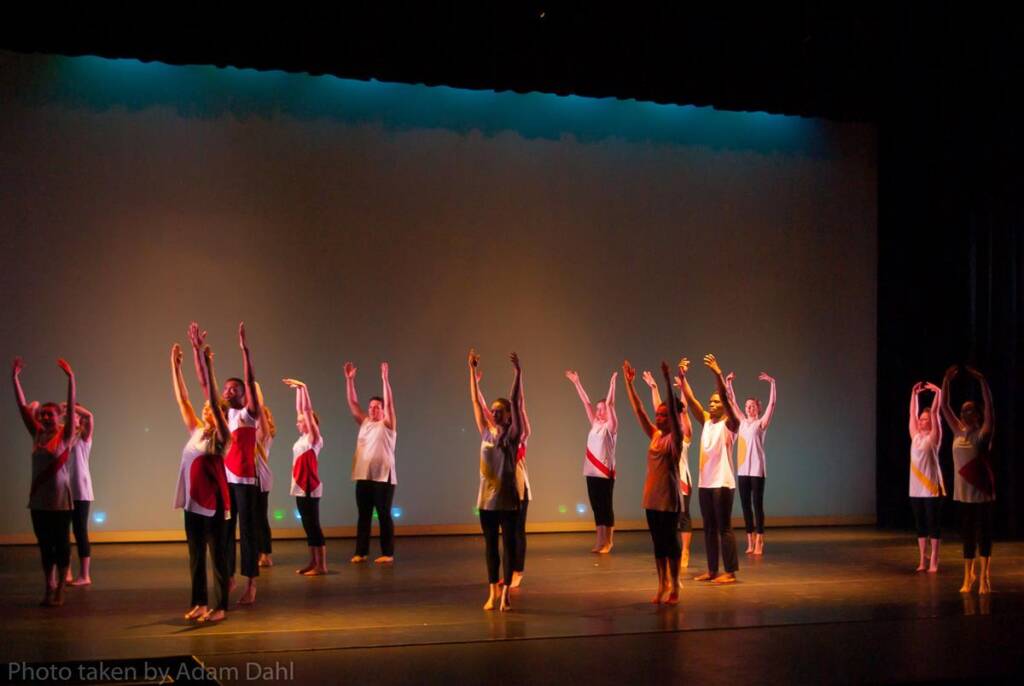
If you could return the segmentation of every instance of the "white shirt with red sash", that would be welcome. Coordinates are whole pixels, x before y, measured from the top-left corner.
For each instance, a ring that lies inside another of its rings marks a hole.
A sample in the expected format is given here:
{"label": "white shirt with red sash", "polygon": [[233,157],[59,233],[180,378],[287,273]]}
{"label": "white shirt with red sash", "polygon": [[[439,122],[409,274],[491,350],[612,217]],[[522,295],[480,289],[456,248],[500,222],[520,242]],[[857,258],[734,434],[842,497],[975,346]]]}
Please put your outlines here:
{"label": "white shirt with red sash", "polygon": [[62,431],[58,431],[50,440],[44,443],[37,435],[32,454],[32,478],[28,508],[34,510],[60,511],[73,509],[73,501],[70,483],[70,469],[69,462],[70,452],[76,442],[74,438],[69,441],[65,439]]}
{"label": "white shirt with red sash", "polygon": [[310,441],[309,436],[304,434],[293,444],[293,458],[290,494],[299,497],[322,497],[323,485],[319,477],[318,468],[318,456],[323,447],[324,443],[322,436],[314,445]]}
{"label": "white shirt with red sash", "polygon": [[205,436],[202,428],[197,428],[192,433],[183,450],[180,466],[174,502],[174,507],[203,516],[214,517],[218,510],[222,511],[225,519],[230,518],[230,500],[223,459],[214,449],[213,442],[210,437]]}
{"label": "white shirt with red sash", "polygon": [[231,443],[224,459],[227,482],[235,484],[248,484],[255,485],[257,481],[255,458],[256,446],[256,430],[258,417],[252,415],[247,408],[236,409],[228,407],[228,426],[231,433]]}
{"label": "white shirt with red sash", "polygon": [[583,468],[583,476],[613,479],[615,478],[615,452],[617,437],[617,433],[612,431],[610,422],[601,422],[595,421],[588,435],[586,453]]}

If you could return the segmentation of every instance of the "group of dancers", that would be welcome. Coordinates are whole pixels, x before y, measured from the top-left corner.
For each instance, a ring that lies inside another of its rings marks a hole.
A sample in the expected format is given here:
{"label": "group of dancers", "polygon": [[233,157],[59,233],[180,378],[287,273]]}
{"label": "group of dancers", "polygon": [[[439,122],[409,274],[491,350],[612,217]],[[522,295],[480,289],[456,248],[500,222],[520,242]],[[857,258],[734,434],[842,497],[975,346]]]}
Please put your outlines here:
{"label": "group of dancers", "polygon": [[[724,375],[714,354],[702,358],[716,385],[704,408],[689,382],[690,361],[683,357],[674,373],[662,362],[663,392],[650,371],[641,375],[651,391],[653,422],[635,390],[636,369],[626,360],[622,367],[630,406],[648,442],[642,501],[652,539],[658,579],[654,603],[678,603],[681,571],[688,568],[692,535],[690,505],[693,483],[688,460],[695,421],[701,428],[697,481],[698,501],[703,520],[707,566],[694,580],[719,584],[733,584],[740,565],[731,520],[735,490],[739,489],[750,555],[764,555],[765,434],[773,418],[777,396],[775,379],[763,372],[758,378],[771,384],[767,408],[750,396],[741,411],[733,385],[734,374]],[[183,349],[174,343],[170,358],[174,392],[188,437],[181,457],[174,506],[183,510],[193,592],[185,619],[214,623],[225,618],[236,571],[247,579],[238,604],[253,605],[260,568],[273,565],[268,506],[273,477],[268,458],[277,429],[256,379],[244,323],[237,328],[243,373],[218,386],[206,333],[193,321],[188,330],[196,374],[205,402],[197,416],[182,373]],[[971,367],[966,370],[980,381],[984,398],[984,413],[968,400],[957,417],[950,407],[948,385],[958,368],[947,370],[942,389],[922,382],[914,386],[911,399],[911,500],[917,522],[921,571],[937,572],[939,543],[939,507],[945,490],[937,458],[941,437],[938,409],[954,430],[955,498],[962,505],[966,593],[979,578],[981,593],[991,592],[990,572],[993,481],[989,455],[993,430],[992,396],[984,377]],[[43,605],[61,605],[65,586],[91,584],[87,522],[92,489],[88,466],[93,430],[93,415],[76,402],[75,375],[66,360],[58,363],[69,379],[66,404],[27,402],[19,379],[24,363],[16,357],[11,372],[21,417],[33,438],[32,475],[29,507],[42,558],[45,586]],[[525,565],[527,508],[532,497],[526,459],[530,431],[520,359],[512,352],[513,381],[509,397],[487,402],[480,385],[483,377],[479,354],[470,349],[468,360],[471,404],[480,438],[478,509],[484,542],[489,593],[483,609],[510,610],[513,590],[522,582]],[[368,561],[373,512],[379,520],[381,554],[374,562],[385,565],[394,561],[393,499],[397,482],[395,454],[397,419],[387,362],[381,364],[382,395],[371,397],[365,411],[355,390],[356,366],[344,363],[348,407],[359,428],[352,468],[358,516],[353,564]],[[617,372],[611,375],[607,395],[593,403],[574,370],[565,373],[583,404],[590,427],[582,466],[597,533],[592,553],[607,554],[613,550],[615,521],[613,503],[618,425],[615,400]],[[311,557],[296,573],[316,577],[328,572],[326,546],[318,512],[323,490],[318,464],[324,441],[307,384],[287,377],[281,381],[295,391],[297,439],[294,443],[290,494],[294,495]],[[69,531],[73,527],[81,563],[79,576],[71,577]],[[927,390],[934,394],[930,410],[919,411],[919,396]],[[213,571],[213,602],[207,588],[207,555]],[[980,554],[980,569],[974,567],[975,548]],[[927,539],[931,539],[930,561],[926,560]]]}
{"label": "group of dancers", "polygon": [[[937,573],[941,535],[941,505],[947,493],[939,461],[939,452],[942,441],[942,417],[953,431],[952,451],[954,474],[953,500],[958,503],[964,559],[964,578],[961,593],[970,593],[977,582],[979,594],[991,593],[991,564],[995,485],[992,455],[994,428],[994,409],[991,391],[984,375],[969,365],[963,370],[979,384],[983,399],[982,411],[972,399],[962,402],[959,415],[952,410],[950,384],[959,372],[959,365],[952,365],[944,375],[941,388],[929,382],[917,382],[910,391],[909,432],[911,438],[909,492],[916,528],[919,553],[918,572]],[[931,406],[921,410],[920,395],[931,392]]]}

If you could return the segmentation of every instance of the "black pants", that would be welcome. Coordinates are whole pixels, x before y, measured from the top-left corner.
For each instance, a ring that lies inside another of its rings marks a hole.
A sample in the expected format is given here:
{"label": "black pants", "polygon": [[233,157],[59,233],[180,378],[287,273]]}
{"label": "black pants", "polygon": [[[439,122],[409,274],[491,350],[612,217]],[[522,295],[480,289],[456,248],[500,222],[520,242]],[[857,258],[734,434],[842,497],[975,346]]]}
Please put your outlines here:
{"label": "black pants", "polygon": [[206,557],[209,550],[214,576],[214,599],[213,610],[227,610],[229,574],[228,548],[233,546],[234,541],[228,538],[229,526],[220,509],[212,516],[207,517],[186,510],[184,516],[185,528],[188,547],[192,588],[191,593],[191,605],[209,605],[207,586],[207,572]]}
{"label": "black pants", "polygon": [[679,532],[692,533],[692,521],[689,510],[691,494],[682,494],[682,509],[679,514],[678,525]]}
{"label": "black pants", "polygon": [[654,555],[656,559],[671,558],[677,558],[681,555],[682,549],[678,528],[679,512],[668,512],[646,509],[645,512],[654,548]]}
{"label": "black pants", "polygon": [[80,560],[91,556],[91,548],[88,535],[88,524],[91,501],[75,500],[72,515],[72,527],[77,549],[77,553]]}
{"label": "black pants", "polygon": [[731,516],[734,494],[733,489],[723,488],[699,488],[700,507],[703,520],[708,569],[713,574],[717,574],[719,566],[719,553],[721,547],[721,555],[726,573],[732,573],[738,570],[738,561],[735,538],[732,528]]}
{"label": "black pants", "polygon": [[598,477],[586,476],[588,494],[596,526],[603,526],[614,527],[615,523],[613,507],[613,501],[614,479]]}
{"label": "black pants", "polygon": [[259,553],[268,555],[272,554],[272,536],[269,519],[269,491],[263,491],[261,490],[259,494],[259,508],[260,512],[259,521]]}
{"label": "black pants", "polygon": [[[503,578],[506,585],[511,584],[512,575],[516,552],[516,535],[519,513],[515,510],[479,510],[480,522],[485,541],[485,552],[488,574],[488,581],[492,584],[497,583],[499,579],[499,564],[502,568]],[[498,541],[499,537],[499,529],[503,543],[504,557],[499,553]]]}
{"label": "black pants", "polygon": [[764,534],[764,507],[763,503],[765,483],[765,477],[738,476],[738,486],[745,525],[746,533]]}
{"label": "black pants", "polygon": [[961,521],[961,533],[963,541],[963,555],[965,559],[974,559],[976,551],[983,557],[990,557],[992,549],[993,512],[994,508],[994,502],[976,503],[969,503],[959,502],[959,506]]}
{"label": "black pants", "polygon": [[310,497],[296,496],[296,506],[299,511],[303,528],[305,532],[307,540],[308,547],[319,547],[325,545],[325,540],[320,523],[319,507],[320,503],[320,497]]}
{"label": "black pants", "polygon": [[524,499],[520,504],[520,509],[517,514],[515,556],[512,571],[522,573],[525,568],[525,560],[527,544],[526,535],[526,524],[529,501]]}
{"label": "black pants", "polygon": [[235,539],[236,526],[239,532],[239,543],[241,558],[241,575],[252,578],[259,576],[258,560],[260,543],[259,504],[259,489],[257,485],[230,483],[231,505],[231,518],[228,525],[229,555],[229,566],[230,574],[234,574],[238,567],[236,558]]}
{"label": "black pants", "polygon": [[41,555],[43,571],[48,573],[55,564],[60,569],[66,569],[70,563],[70,528],[72,516],[72,510],[38,510],[32,509],[30,513],[34,532],[36,536]]}
{"label": "black pants", "polygon": [[394,525],[392,517],[392,504],[396,486],[390,483],[365,480],[357,480],[356,485],[356,499],[358,512],[356,550],[355,555],[367,556],[369,552],[373,510],[377,511],[382,556],[394,556]]}
{"label": "black pants", "polygon": [[924,538],[941,539],[941,511],[942,497],[911,497],[910,501],[913,512],[916,528],[917,538]]}

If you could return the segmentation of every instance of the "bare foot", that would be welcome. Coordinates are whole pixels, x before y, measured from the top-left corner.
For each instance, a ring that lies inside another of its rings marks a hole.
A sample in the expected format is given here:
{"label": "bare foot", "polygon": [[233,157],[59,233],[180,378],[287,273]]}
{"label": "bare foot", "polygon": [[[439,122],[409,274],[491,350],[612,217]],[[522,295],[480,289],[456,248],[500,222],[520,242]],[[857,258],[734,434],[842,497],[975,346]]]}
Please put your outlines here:
{"label": "bare foot", "polygon": [[64,585],[62,584],[57,586],[57,588],[53,590],[49,600],[48,606],[53,607],[58,607],[63,605],[64,599],[63,593],[64,589]]}
{"label": "bare foot", "polygon": [[73,580],[72,573],[70,567],[69,567],[66,574],[65,578],[65,582],[70,584]]}
{"label": "bare foot", "polygon": [[762,534],[755,535],[754,550],[753,554],[756,556],[760,556],[764,554],[764,535]]}
{"label": "bare foot", "polygon": [[484,610],[489,611],[494,609],[495,602],[500,592],[498,589],[498,584],[489,584],[489,596],[483,607]]}
{"label": "bare foot", "polygon": [[78,577],[69,582],[71,586],[84,586],[91,585],[91,578],[87,577]]}
{"label": "bare foot", "polygon": [[700,582],[708,581],[712,581],[716,576],[709,571],[707,571],[693,578],[694,581],[702,581]]}
{"label": "bare foot", "polygon": [[226,612],[222,609],[217,610],[212,610],[207,612],[197,620],[201,623],[214,623],[222,621],[226,618]]}
{"label": "bare foot", "polygon": [[506,586],[502,588],[500,600],[499,610],[503,612],[511,611],[510,588]]}
{"label": "bare foot", "polygon": [[514,570],[512,577],[511,588],[517,588],[521,585],[523,577],[523,572],[515,572]]}
{"label": "bare foot", "polygon": [[677,590],[673,590],[667,597],[664,602],[669,605],[674,605],[678,604],[679,595]]}
{"label": "bare foot", "polygon": [[980,581],[979,588],[979,595],[990,594],[992,591],[990,582],[987,578],[983,577]]}
{"label": "bare foot", "polygon": [[595,546],[591,549],[590,553],[598,553],[600,550],[602,546],[599,544],[595,544]]}
{"label": "bare foot", "polygon": [[915,572],[923,572],[927,570],[927,565],[923,558],[921,559],[918,566],[915,570]]}
{"label": "bare foot", "polygon": [[394,562],[394,556],[387,556],[383,555],[373,560],[377,564],[386,564]]}
{"label": "bare foot", "polygon": [[315,576],[324,575],[328,572],[326,569],[322,569],[318,567],[315,567],[300,573],[305,576]]}
{"label": "bare foot", "polygon": [[938,572],[938,566],[928,567],[927,573],[934,574]]}
{"label": "bare foot", "polygon": [[651,602],[654,604],[660,604],[665,601],[666,596],[670,593],[670,589],[666,588],[662,586],[659,586],[658,590]]}
{"label": "bare foot", "polygon": [[307,565],[301,568],[296,570],[296,574],[302,575],[306,574],[312,570],[316,567],[315,562],[311,560]]}
{"label": "bare foot", "polygon": [[274,563],[270,555],[265,554],[261,554],[258,564],[261,567],[272,567]]}
{"label": "bare foot", "polygon": [[972,574],[967,578],[966,578],[959,592],[962,593],[970,593],[976,580],[976,576]]}
{"label": "bare foot", "polygon": [[351,563],[362,563],[367,561],[368,556],[364,555],[354,555],[350,560]]}
{"label": "bare foot", "polygon": [[199,619],[209,611],[208,606],[202,605],[197,605],[194,607],[184,615],[184,619],[189,620]]}
{"label": "bare foot", "polygon": [[238,602],[239,605],[251,605],[255,603],[256,597],[256,584],[250,583],[241,597]]}
{"label": "bare foot", "polygon": [[609,543],[597,550],[598,554],[606,554],[610,553],[613,547],[613,544]]}
{"label": "bare foot", "polygon": [[713,579],[713,583],[718,584],[731,584],[736,582],[736,578],[734,574],[726,572],[717,576]]}
{"label": "bare foot", "polygon": [[753,535],[748,533],[747,536],[747,547],[744,553],[750,554],[754,552],[754,539]]}
{"label": "bare foot", "polygon": [[686,570],[688,567],[690,556],[689,550],[684,550],[681,557],[680,566],[680,570]]}

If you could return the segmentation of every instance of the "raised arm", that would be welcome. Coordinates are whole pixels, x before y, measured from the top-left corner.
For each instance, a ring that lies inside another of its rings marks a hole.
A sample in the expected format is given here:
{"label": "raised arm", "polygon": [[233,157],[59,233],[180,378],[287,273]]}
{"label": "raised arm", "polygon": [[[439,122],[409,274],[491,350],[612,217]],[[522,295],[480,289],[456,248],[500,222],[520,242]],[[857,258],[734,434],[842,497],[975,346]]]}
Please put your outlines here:
{"label": "raised arm", "polygon": [[566,378],[573,384],[584,407],[587,417],[589,423],[593,424],[594,420],[594,413],[592,405],[588,395],[580,382],[578,372],[568,369],[565,373]]}
{"label": "raised arm", "polygon": [[522,410],[522,372],[519,358],[515,352],[511,352],[509,358],[514,370],[514,374],[512,387],[510,391],[511,415],[510,436],[515,438],[518,442],[522,440],[523,425]]}
{"label": "raised arm", "polygon": [[[176,399],[182,419],[187,431],[192,432],[201,425],[200,421],[190,401],[186,384],[181,369],[183,354],[180,344],[176,343],[172,346],[171,359],[172,382]],[[203,373],[201,354],[195,358],[197,372],[200,376],[200,381],[205,393],[206,389],[206,379]]]}
{"label": "raised arm", "polygon": [[667,363],[663,361],[661,364],[661,368],[666,387],[668,411],[673,441],[674,450],[679,450],[683,440],[683,434],[679,418],[679,406],[678,401],[672,388],[672,381]]}
{"label": "raised arm", "polygon": [[641,403],[634,387],[636,372],[627,359],[623,364],[623,372],[626,383],[627,394],[630,404],[639,423],[643,431],[649,438],[653,437],[656,430],[645,411]]}
{"label": "raised arm", "polygon": [[213,356],[212,349],[208,345],[203,348],[202,355],[202,369],[206,384],[204,390],[205,397],[210,406],[214,419],[216,435],[221,446],[226,445],[230,439],[231,435],[223,409],[214,394],[215,390]]}
{"label": "raised arm", "polygon": [[608,419],[612,433],[617,433],[618,427],[618,422],[615,403],[617,372],[613,372],[610,378],[608,393],[605,399],[606,406],[608,414]]}
{"label": "raised arm", "polygon": [[937,449],[941,444],[942,438],[942,423],[939,415],[942,398],[942,393],[940,388],[933,384],[926,382],[922,384],[924,388],[933,392],[933,397],[930,409],[931,427],[930,437]]}
{"label": "raised arm", "polygon": [[488,403],[480,385],[482,380],[483,372],[478,366],[475,370],[475,374],[477,383],[477,396],[485,419],[485,423],[489,426],[493,425],[493,416],[489,408]]}
{"label": "raised arm", "polygon": [[20,374],[24,367],[24,363],[21,357],[15,357],[12,363],[12,379],[15,397],[19,412],[26,429],[34,438],[38,433],[40,428],[32,408],[26,401],[25,395],[20,380]]}
{"label": "raised arm", "polygon": [[239,344],[242,353],[246,398],[246,406],[249,413],[252,417],[259,417],[261,413],[260,408],[260,402],[257,394],[255,391],[255,377],[251,358],[251,354],[247,342],[244,322],[240,322],[238,330]]}
{"label": "raised arm", "polygon": [[389,379],[389,366],[387,362],[381,363],[381,372],[383,391],[382,395],[384,400],[384,422],[386,427],[392,430],[397,430],[397,420],[394,403],[393,394]]}
{"label": "raised arm", "polygon": [[658,406],[662,403],[661,395],[656,382],[650,371],[645,370],[642,374],[642,378],[650,389],[653,408],[656,410]]}
{"label": "raised arm", "polygon": [[944,374],[941,391],[942,399],[941,407],[942,409],[942,415],[955,433],[963,433],[966,429],[953,410],[950,404],[950,399],[949,386],[952,379],[956,376],[958,369],[958,365],[952,365]]}
{"label": "raised arm", "polygon": [[[923,382],[918,382],[912,388],[910,400],[908,429],[911,440],[915,438],[919,432],[918,427],[918,418],[920,413],[919,408],[919,395],[923,386]],[[933,417],[933,420],[937,418]]]}
{"label": "raised arm", "polygon": [[519,406],[522,422],[522,434],[519,442],[523,442],[527,441],[531,433],[531,428],[526,410],[525,387],[525,380],[521,370],[520,371],[520,395]]}
{"label": "raised arm", "polygon": [[270,438],[270,425],[265,412],[263,411],[265,407],[264,400],[264,395],[260,383],[256,382],[254,386],[261,410],[258,419],[258,423],[261,434],[265,437]]}
{"label": "raised arm", "polygon": [[68,377],[66,413],[63,434],[65,440],[70,441],[74,438],[75,433],[76,417],[75,409],[76,405],[76,385],[75,376],[68,362],[63,359],[58,359],[57,364]]}
{"label": "raised arm", "polygon": [[707,413],[694,394],[688,381],[687,374],[690,362],[687,358],[682,358],[678,365],[682,392],[685,402],[698,425],[703,425],[707,420]]}
{"label": "raised arm", "polygon": [[758,378],[762,381],[770,382],[770,393],[767,407],[760,420],[762,428],[764,431],[769,427],[776,407],[777,395],[776,382],[775,378],[770,376],[766,372],[761,372]]}
{"label": "raised arm", "polygon": [[733,382],[735,375],[732,371],[725,378],[725,384],[727,393],[726,402],[732,409],[734,414],[738,417],[743,417],[744,414],[740,407],[736,398]]}
{"label": "raised arm", "polygon": [[[717,362],[717,360],[713,354],[707,354],[704,358],[704,363],[714,375],[718,392],[723,399],[727,397],[727,391],[725,381],[720,367]],[[726,425],[729,430],[733,432],[737,431],[740,423],[739,416],[730,404],[725,400],[724,405],[727,417],[726,420]]]}
{"label": "raised arm", "polygon": [[80,430],[81,439],[84,441],[91,441],[94,429],[94,415],[86,408],[79,404],[76,408],[77,419]]}
{"label": "raised arm", "polygon": [[679,419],[684,438],[688,442],[692,442],[692,425],[688,410],[686,398],[682,391],[684,380],[682,376],[676,375],[676,386],[680,389],[681,395],[679,399],[680,404]]}
{"label": "raised arm", "polygon": [[[201,329],[196,321],[192,321],[188,328],[188,336],[191,344],[193,355],[193,361],[197,377],[204,395],[206,394],[207,376],[203,370],[202,351],[207,335],[207,331]],[[217,385],[212,388],[216,389]]]}
{"label": "raised arm", "polygon": [[314,413],[310,395],[306,384],[298,380],[285,378],[283,382],[290,387],[295,389],[296,393],[296,414],[304,418],[313,444],[319,443],[321,439],[320,429]]}
{"label": "raised arm", "polygon": [[989,440],[994,432],[994,413],[993,400],[990,388],[986,378],[981,372],[972,367],[967,367],[967,372],[978,381],[981,387],[984,403],[983,422],[980,437],[983,440]]}
{"label": "raised arm", "polygon": [[366,415],[359,403],[355,386],[355,380],[357,369],[351,362],[344,363],[344,372],[346,380],[346,392],[347,402],[352,416],[357,425],[361,425],[366,419]]}
{"label": "raised arm", "polygon": [[477,371],[480,358],[472,348],[468,355],[468,360],[470,383],[470,393],[473,410],[478,432],[482,434],[493,426],[493,422],[490,417],[490,413],[486,412],[486,405],[480,401],[482,397],[478,386]]}

